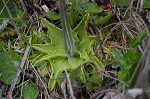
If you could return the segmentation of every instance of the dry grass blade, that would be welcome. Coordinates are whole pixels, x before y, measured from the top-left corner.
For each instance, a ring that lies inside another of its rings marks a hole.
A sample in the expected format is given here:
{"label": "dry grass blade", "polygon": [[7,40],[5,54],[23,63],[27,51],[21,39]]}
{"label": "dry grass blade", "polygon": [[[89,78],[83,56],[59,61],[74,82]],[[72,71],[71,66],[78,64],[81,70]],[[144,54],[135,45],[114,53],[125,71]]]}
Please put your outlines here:
{"label": "dry grass blade", "polygon": [[66,75],[69,88],[70,94],[72,98],[72,99],[76,99],[74,95],[74,93],[71,83],[70,77],[69,76],[69,72],[68,74],[67,70],[65,70]]}
{"label": "dry grass blade", "polygon": [[140,75],[139,74],[138,80],[136,84],[137,88],[139,86],[145,89],[147,89],[149,86],[149,80],[148,82],[149,78],[149,73],[150,69],[149,71],[150,65],[149,67],[150,54],[150,50],[149,52],[150,46],[150,36],[148,36],[148,41],[149,42],[145,43],[145,47],[144,52],[142,59],[142,63]]}
{"label": "dry grass blade", "polygon": [[52,99],[51,98],[49,94],[48,90],[45,84],[44,83],[44,82],[40,76],[37,71],[33,66],[34,65],[31,65],[37,78],[39,78],[39,79],[43,86],[46,92],[46,95],[48,99]]}
{"label": "dry grass blade", "polygon": [[64,98],[65,99],[67,99],[66,88],[67,90],[66,85],[67,82],[65,78],[63,82],[62,81],[61,88],[63,92]]}
{"label": "dry grass blade", "polygon": [[[1,15],[4,10],[6,6],[5,6],[1,9],[0,14]],[[8,0],[7,1],[6,3],[5,1],[5,5],[8,5],[6,4],[10,1]],[[3,0],[3,2],[4,2],[4,1]]]}
{"label": "dry grass blade", "polygon": [[8,99],[12,99],[12,94],[17,81],[19,76],[21,72],[21,70],[23,67],[27,58],[28,54],[29,54],[30,46],[27,46],[26,51],[25,49],[24,55],[18,69],[15,79],[13,81],[13,83],[12,83],[8,93]]}

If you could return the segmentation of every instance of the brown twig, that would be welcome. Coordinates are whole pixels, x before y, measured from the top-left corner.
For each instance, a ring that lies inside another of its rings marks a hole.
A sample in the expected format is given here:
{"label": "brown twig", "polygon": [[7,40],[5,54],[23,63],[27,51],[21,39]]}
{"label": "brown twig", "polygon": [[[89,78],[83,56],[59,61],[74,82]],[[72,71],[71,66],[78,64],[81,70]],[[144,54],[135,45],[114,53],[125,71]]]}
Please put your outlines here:
{"label": "brown twig", "polygon": [[33,69],[34,74],[37,76],[37,79],[38,77],[41,82],[46,92],[46,94],[48,98],[49,99],[51,99],[46,86],[44,83],[44,82],[36,70],[33,65],[31,65]]}

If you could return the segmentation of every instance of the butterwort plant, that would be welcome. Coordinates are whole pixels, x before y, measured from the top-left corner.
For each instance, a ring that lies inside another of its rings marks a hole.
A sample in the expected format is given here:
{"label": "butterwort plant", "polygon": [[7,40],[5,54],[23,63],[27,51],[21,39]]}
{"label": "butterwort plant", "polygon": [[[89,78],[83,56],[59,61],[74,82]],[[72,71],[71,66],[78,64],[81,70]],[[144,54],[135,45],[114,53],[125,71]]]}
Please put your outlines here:
{"label": "butterwort plant", "polygon": [[[101,73],[105,70],[105,66],[103,64],[96,56],[94,52],[93,48],[97,40],[95,39],[98,38],[94,35],[90,35],[87,31],[88,23],[90,18],[90,14],[88,13],[85,14],[82,19],[77,26],[73,29],[70,28],[69,23],[68,21],[67,23],[67,15],[62,12],[67,10],[62,9],[60,13],[61,15],[62,29],[57,27],[44,18],[42,19],[41,20],[42,25],[48,29],[47,33],[50,40],[50,42],[43,44],[32,44],[32,49],[33,47],[36,51],[37,49],[37,54],[35,54],[33,61],[32,59],[33,66],[39,66],[45,64],[48,70],[46,73],[44,74],[48,74],[50,70],[52,72],[51,73],[48,85],[49,90],[53,90],[54,89],[62,83],[62,80],[59,78],[64,78],[65,76],[65,70],[67,70],[72,76],[71,80],[72,79],[76,80],[77,76],[81,82],[81,83],[85,84],[89,82],[92,84],[90,85],[95,85],[100,86],[102,81],[102,77]],[[65,4],[61,5],[60,3],[60,7],[64,7],[65,9]],[[79,43],[74,43],[77,41]]]}

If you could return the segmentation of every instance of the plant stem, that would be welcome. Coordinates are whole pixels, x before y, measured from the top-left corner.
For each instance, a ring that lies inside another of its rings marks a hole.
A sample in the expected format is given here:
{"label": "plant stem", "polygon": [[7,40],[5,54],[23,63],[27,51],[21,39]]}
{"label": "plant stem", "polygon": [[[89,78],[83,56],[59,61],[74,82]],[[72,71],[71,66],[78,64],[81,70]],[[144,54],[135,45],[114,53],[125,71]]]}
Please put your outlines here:
{"label": "plant stem", "polygon": [[68,20],[67,13],[66,5],[65,0],[59,0],[60,9],[61,21],[63,31],[65,44],[65,48],[67,55],[71,56],[75,56],[75,52],[76,50],[74,40],[72,34],[71,28]]}

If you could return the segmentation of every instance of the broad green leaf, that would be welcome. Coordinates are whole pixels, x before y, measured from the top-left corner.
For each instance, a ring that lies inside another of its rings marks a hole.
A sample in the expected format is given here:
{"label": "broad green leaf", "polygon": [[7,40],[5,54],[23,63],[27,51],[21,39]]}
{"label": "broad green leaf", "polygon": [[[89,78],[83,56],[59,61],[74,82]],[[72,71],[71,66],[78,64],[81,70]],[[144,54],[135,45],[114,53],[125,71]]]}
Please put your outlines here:
{"label": "broad green leaf", "polygon": [[88,34],[86,29],[88,25],[89,19],[89,14],[86,14],[81,21],[75,28],[74,31],[78,32],[78,36],[80,41],[79,45],[77,47],[77,51],[79,52],[80,58],[87,59],[85,60],[90,60],[90,58],[88,54],[91,54],[88,52],[92,52],[90,53],[95,54],[91,51],[93,51],[93,47],[94,43],[92,42],[96,42],[94,40],[94,38],[88,36],[87,34]]}
{"label": "broad green leaf", "polygon": [[83,64],[84,59],[77,57],[68,57],[68,62],[72,68],[72,69],[76,69],[78,67]]}
{"label": "broad green leaf", "polygon": [[50,44],[34,44],[32,47],[37,50],[43,53],[52,55],[56,54],[60,54],[61,56],[61,53],[64,57],[65,51],[64,46],[59,45],[55,45],[54,43]]}
{"label": "broad green leaf", "polygon": [[[139,61],[141,56],[140,52],[138,52],[136,48],[131,48],[127,50],[129,51],[122,54],[118,49],[113,49],[113,57],[114,57],[112,61],[113,61],[112,67],[115,68],[121,67],[120,68],[120,70],[118,74],[118,78],[122,81],[128,84],[129,84],[130,78],[131,80],[132,74],[133,74],[136,67]],[[134,81],[130,81],[132,82],[130,84],[131,84],[130,88],[131,86],[133,87],[137,79],[137,75],[134,79]],[[118,85],[119,90],[122,90],[123,86],[123,84],[119,84],[122,82],[120,82]],[[136,74],[138,75],[138,71]]]}
{"label": "broad green leaf", "polygon": [[150,8],[150,0],[145,0],[144,3],[143,8]]}
{"label": "broad green leaf", "polygon": [[103,25],[109,21],[112,17],[112,12],[109,12],[106,16],[102,16],[96,15],[92,16],[92,18],[95,24],[98,25]]}
{"label": "broad green leaf", "polygon": [[121,92],[124,88],[123,83],[119,82],[117,85],[117,90]]}
{"label": "broad green leaf", "polygon": [[135,49],[129,49],[129,50],[124,56],[126,60],[126,68],[131,69],[129,68],[133,68],[131,67],[135,65],[138,63],[141,56],[141,54]]}
{"label": "broad green leaf", "polygon": [[125,6],[129,6],[131,0],[112,0],[112,2],[118,4],[116,5]]}
{"label": "broad green leaf", "polygon": [[137,36],[135,36],[131,42],[130,46],[131,48],[135,48],[138,44],[140,44],[145,37],[146,37],[147,33],[144,29],[141,33],[140,31]]}
{"label": "broad green leaf", "polygon": [[49,19],[54,20],[59,20],[60,19],[60,15],[53,11],[49,11],[40,16],[40,19],[44,18],[46,15]]}
{"label": "broad green leaf", "polygon": [[49,82],[49,86],[50,90],[54,90],[52,89],[54,88],[57,81],[58,79],[59,81],[59,77],[63,74],[61,73],[66,69],[67,70],[71,70],[75,69],[80,66],[81,66],[82,62],[83,64],[83,59],[80,58],[68,57],[69,58],[65,57],[67,58],[63,57],[65,58],[60,57],[59,58],[55,58],[54,61],[52,59],[51,64],[52,72],[51,76],[52,74],[50,81]]}
{"label": "broad green leaf", "polygon": [[79,79],[82,83],[86,83],[86,78],[84,70],[85,72],[84,67],[85,66],[81,65],[79,67],[75,69],[70,72],[70,77],[71,79],[79,81]]}
{"label": "broad green leaf", "polygon": [[39,67],[40,73],[42,76],[43,77],[49,73],[50,71],[49,72],[50,68],[48,66],[48,61],[44,61],[39,63]]}
{"label": "broad green leaf", "polygon": [[86,4],[82,4],[82,8],[85,13],[96,14],[100,13],[101,11],[102,13],[102,7],[100,5],[99,7],[94,3],[84,3]]}
{"label": "broad green leaf", "polygon": [[[13,80],[14,80],[15,77],[20,63],[21,62],[21,58],[18,54],[11,52],[13,53],[5,52],[1,52],[0,55],[0,80],[4,82],[6,84],[7,84],[11,85]],[[17,85],[20,81],[20,75],[17,82]]]}
{"label": "broad green leaf", "polygon": [[86,71],[87,79],[90,83],[98,85],[98,83],[99,85],[101,81],[102,81],[100,72],[96,71],[96,70],[93,65],[87,65],[89,66],[85,66]]}
{"label": "broad green leaf", "polygon": [[[51,40],[52,41],[48,44],[34,44],[33,47],[34,48],[44,53],[54,55],[56,54],[62,56],[60,55],[64,56],[64,54],[66,55],[64,43],[63,37],[63,33],[61,29],[59,28],[58,28],[46,20],[47,19],[42,19],[42,24],[46,27],[48,27],[48,33]],[[75,36],[73,37],[77,38],[76,35],[78,35],[73,32]]]}
{"label": "broad green leaf", "polygon": [[119,79],[125,82],[128,82],[130,78],[129,75],[129,71],[127,70],[121,70],[120,72],[119,70],[118,77]]}
{"label": "broad green leaf", "polygon": [[56,85],[56,84],[58,81],[59,79],[60,81],[60,75],[61,77],[62,73],[65,69],[68,70],[72,69],[72,68],[68,62],[68,59],[66,58],[58,57],[60,58],[55,58],[55,60],[51,60],[51,69],[52,67],[51,79],[49,80],[48,87],[50,90],[53,90]]}
{"label": "broad green leaf", "polygon": [[55,12],[51,12],[49,13],[48,14],[48,18],[50,18],[52,20],[56,20],[60,19],[60,15]]}
{"label": "broad green leaf", "polygon": [[[138,52],[137,49],[134,49],[133,48],[129,49],[129,50],[125,56],[126,61],[126,65],[125,70],[126,68],[129,72],[129,77],[131,78],[133,74],[135,71],[135,69],[140,59],[141,55],[142,54]],[[138,69],[137,73],[136,71],[136,76],[135,76],[133,81],[130,80],[130,88],[133,88],[135,86],[138,76],[140,72],[139,73],[140,69]]]}
{"label": "broad green leaf", "polygon": [[40,59],[41,59],[46,55],[43,53],[38,53],[31,56],[33,57],[30,57],[30,60],[32,60],[32,64],[35,64],[33,65],[34,67],[37,66],[37,62],[38,63]]}
{"label": "broad green leaf", "polygon": [[22,93],[24,99],[37,99],[39,93],[39,89],[38,88],[32,81],[27,81],[29,82],[24,83]]}
{"label": "broad green leaf", "polygon": [[56,20],[60,19],[60,15],[55,12],[51,12],[48,17],[52,20]]}
{"label": "broad green leaf", "polygon": [[84,67],[87,62],[86,60],[85,62],[85,59],[77,57],[69,57],[68,60],[69,65],[70,64],[73,69],[74,70],[70,70],[73,71],[76,69],[78,69],[79,70],[77,75],[76,74],[73,76],[76,76],[78,75],[82,83],[86,83],[85,72],[84,71]]}
{"label": "broad green leaf", "polygon": [[120,63],[116,62],[114,62],[111,67],[117,69],[115,68],[121,67]]}
{"label": "broad green leaf", "polygon": [[118,59],[123,58],[123,54],[119,51],[121,50],[119,50],[115,48],[115,49],[112,50],[113,56],[114,58]]}
{"label": "broad green leaf", "polygon": [[90,64],[88,64],[88,65],[84,67],[85,71],[85,73],[87,80],[88,86],[85,88],[89,91],[91,91],[96,89],[99,88],[102,83],[102,77],[101,70],[100,70],[96,68],[95,67],[94,65]]}
{"label": "broad green leaf", "polygon": [[43,26],[48,28],[48,34],[51,40],[51,44],[52,43],[56,45],[57,43],[57,47],[59,45],[60,46],[64,46],[63,33],[62,29],[61,29],[57,27],[53,24],[49,22],[45,19],[43,18],[41,21],[43,25]]}

